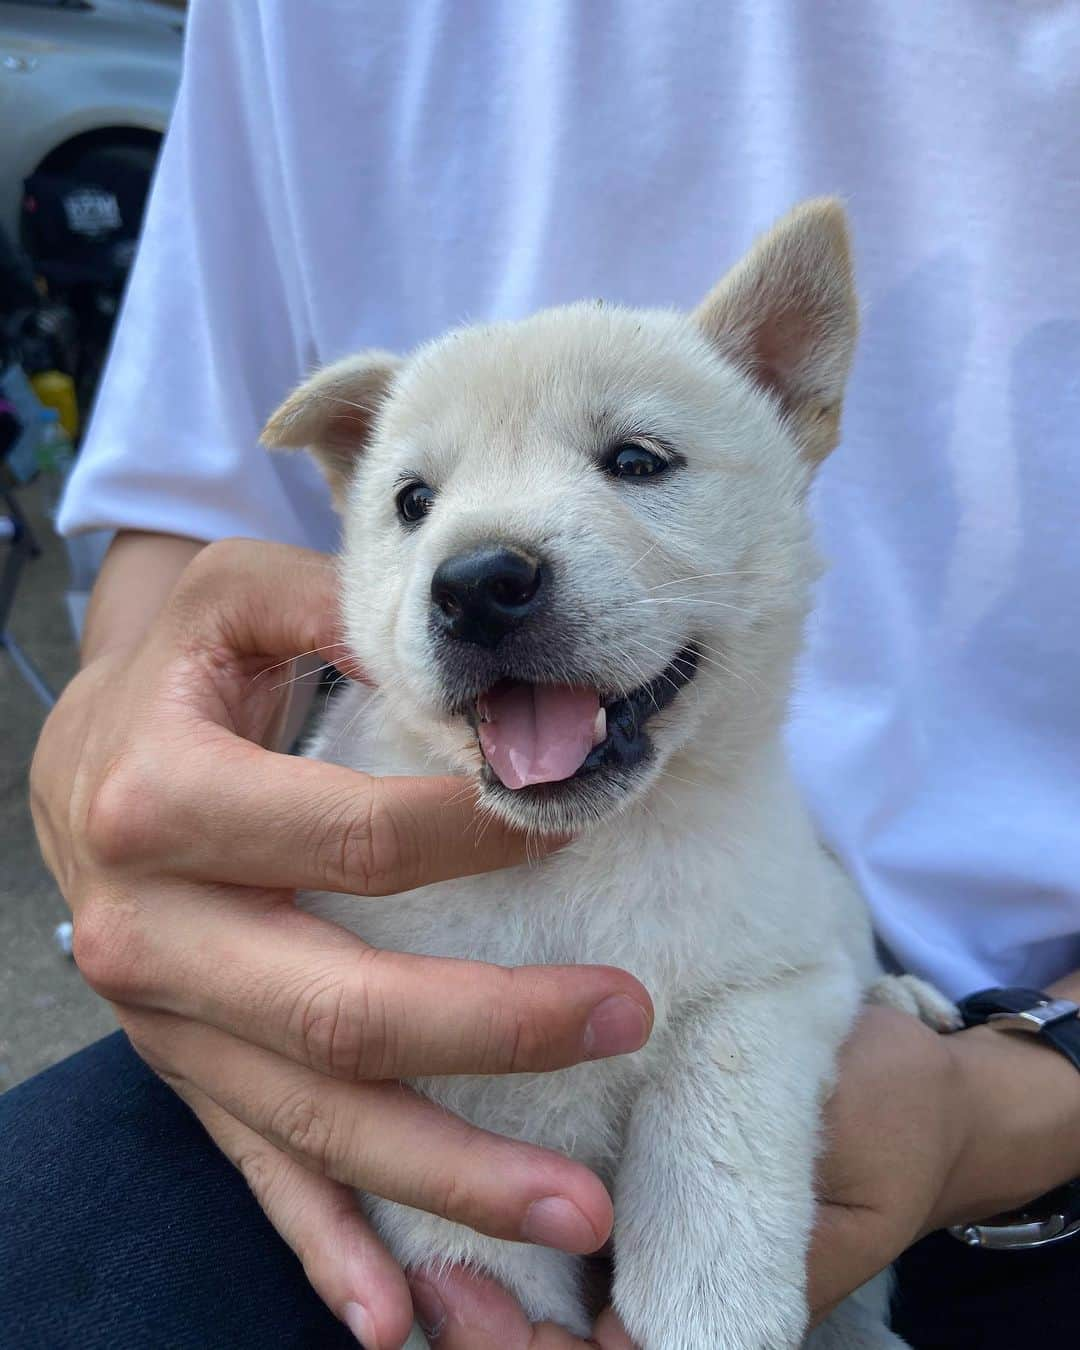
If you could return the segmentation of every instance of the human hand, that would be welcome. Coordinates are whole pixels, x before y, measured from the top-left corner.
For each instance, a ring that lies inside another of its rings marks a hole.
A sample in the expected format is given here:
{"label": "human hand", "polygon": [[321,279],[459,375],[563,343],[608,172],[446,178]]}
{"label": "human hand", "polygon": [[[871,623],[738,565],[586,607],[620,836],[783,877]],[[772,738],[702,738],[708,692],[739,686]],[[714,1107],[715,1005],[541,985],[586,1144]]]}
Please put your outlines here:
{"label": "human hand", "polygon": [[[820,1170],[818,1221],[809,1262],[810,1295],[816,1323],[842,1298],[899,1256],[912,1242],[938,1229],[1013,1211],[1080,1174],[1080,1076],[1066,1058],[1037,1038],[984,1026],[941,1037],[912,1017],[883,1008],[866,1008],[842,1053],[838,1085],[826,1113],[826,1147]],[[1052,993],[1075,1000],[1080,992],[1080,978],[1073,976],[1050,988]]]}
{"label": "human hand", "polygon": [[914,1016],[885,1007],[866,1006],[839,1057],[837,1085],[825,1111],[823,1151],[818,1170],[818,1207],[808,1266],[811,1323],[816,1325],[847,1295],[892,1263],[911,1243],[945,1223],[950,1184],[970,1127],[965,1081],[957,1057],[958,1039],[935,1032]]}
{"label": "human hand", "polygon": [[[301,549],[236,541],[205,548],[188,566],[160,615],[137,646],[103,652],[75,678],[46,723],[31,772],[32,806],[42,850],[74,914],[76,959],[88,983],[111,1002],[137,1050],[189,1103],[223,1150],[241,1168],[271,1220],[301,1257],[315,1288],[371,1349],[401,1345],[412,1317],[405,1278],[362,1220],[347,1187],[358,1187],[501,1236],[586,1252],[602,1244],[611,1226],[611,1203],[600,1181],[583,1167],[548,1151],[478,1131],[398,1086],[395,1079],[417,1075],[541,1071],[639,1047],[648,1034],[652,1010],[645,990],[628,974],[603,967],[505,968],[376,952],[351,934],[295,909],[294,889],[323,889],[373,897],[524,861],[524,840],[494,825],[479,836],[459,779],[379,779],[269,751],[283,713],[282,679],[267,674],[300,652],[335,656],[336,577],[329,560]],[[552,1231],[530,1220],[533,1202],[552,1195],[569,1201],[577,1220]]]}

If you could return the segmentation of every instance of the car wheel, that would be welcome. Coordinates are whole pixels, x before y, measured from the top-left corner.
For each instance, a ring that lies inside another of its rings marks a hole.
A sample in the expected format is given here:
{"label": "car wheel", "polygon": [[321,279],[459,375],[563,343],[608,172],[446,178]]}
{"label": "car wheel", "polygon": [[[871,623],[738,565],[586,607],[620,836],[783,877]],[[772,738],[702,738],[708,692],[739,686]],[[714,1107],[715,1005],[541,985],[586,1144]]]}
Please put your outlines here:
{"label": "car wheel", "polygon": [[123,234],[132,239],[137,238],[157,158],[157,151],[150,146],[116,144],[97,146],[84,152],[68,170],[70,176],[88,185],[96,186],[113,193],[119,198],[124,208]]}

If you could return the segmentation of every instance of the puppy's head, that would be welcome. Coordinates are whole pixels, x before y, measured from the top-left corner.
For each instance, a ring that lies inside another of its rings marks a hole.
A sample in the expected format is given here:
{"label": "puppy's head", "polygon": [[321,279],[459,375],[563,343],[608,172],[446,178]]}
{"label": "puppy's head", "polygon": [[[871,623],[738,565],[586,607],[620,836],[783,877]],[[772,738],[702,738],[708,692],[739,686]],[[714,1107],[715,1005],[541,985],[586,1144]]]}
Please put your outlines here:
{"label": "puppy's head", "polygon": [[713,756],[737,755],[778,725],[814,567],[803,503],[813,469],[834,445],[857,324],[845,222],[837,203],[817,200],[799,208],[771,231],[690,316],[581,304],[545,312],[524,321],[458,330],[404,359],[369,351],[316,373],[273,415],[263,436],[270,446],[310,446],[326,472],[345,522],[344,607],[347,637],[401,730],[424,741],[443,764],[478,774],[485,805],[521,827],[573,832],[641,797],[680,749],[707,744]]}

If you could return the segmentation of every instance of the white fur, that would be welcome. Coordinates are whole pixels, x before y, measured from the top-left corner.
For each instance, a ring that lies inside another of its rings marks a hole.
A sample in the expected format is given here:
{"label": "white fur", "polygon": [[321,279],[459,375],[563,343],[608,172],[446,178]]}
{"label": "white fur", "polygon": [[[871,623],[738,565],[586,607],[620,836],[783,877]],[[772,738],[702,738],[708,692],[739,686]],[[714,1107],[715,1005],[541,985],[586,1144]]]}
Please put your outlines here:
{"label": "white fur", "polygon": [[[803,1344],[807,1317],[805,1268],[820,1110],[832,1082],[835,1054],[877,972],[864,906],[817,838],[784,764],[780,727],[816,564],[803,503],[809,475],[836,420],[855,327],[842,218],[834,204],[816,204],[789,218],[694,317],[581,305],[448,336],[395,367],[381,355],[352,362],[363,417],[370,415],[373,362],[379,365],[383,400],[342,500],[347,534],[342,569],[347,637],[379,693],[353,687],[335,704],[310,753],[374,773],[475,772],[482,766],[474,731],[462,717],[448,715],[446,683],[428,623],[430,575],[443,557],[491,537],[540,551],[557,566],[556,640],[545,648],[552,678],[624,693],[654,677],[690,639],[702,650],[699,674],[649,726],[655,757],[632,783],[569,805],[485,786],[482,804],[527,829],[573,828],[575,841],[537,864],[422,889],[385,903],[309,894],[301,903],[382,948],[511,964],[604,962],[632,971],[652,993],[656,1016],[650,1043],[635,1054],[543,1075],[426,1079],[416,1087],[480,1126],[558,1149],[597,1170],[616,1198],[614,1303],[642,1350],[783,1350]],[[371,1196],[364,1203],[390,1247],[406,1266],[461,1260],[491,1272],[520,1298],[528,1314],[587,1332],[575,1257],[491,1238]],[[900,1345],[886,1326],[883,1288],[875,1282],[806,1342],[817,1350]],[[633,433],[673,444],[687,463],[655,483],[620,483],[602,475],[592,456]],[[349,363],[293,397],[267,432],[279,444],[300,417],[309,440],[349,393]],[[403,531],[394,513],[395,483],[404,470],[436,489],[434,511],[416,530]],[[883,985],[879,996],[948,1020],[932,990]]]}

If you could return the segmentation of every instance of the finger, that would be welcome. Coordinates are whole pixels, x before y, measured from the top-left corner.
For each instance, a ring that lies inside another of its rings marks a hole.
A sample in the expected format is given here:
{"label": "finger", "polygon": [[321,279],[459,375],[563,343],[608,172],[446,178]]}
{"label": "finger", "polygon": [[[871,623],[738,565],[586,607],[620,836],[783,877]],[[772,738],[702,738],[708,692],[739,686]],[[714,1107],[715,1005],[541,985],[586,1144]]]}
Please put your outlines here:
{"label": "finger", "polygon": [[[212,1025],[330,1075],[346,1079],[394,1079],[438,1074],[539,1072],[638,1049],[651,1033],[652,1009],[647,992],[630,974],[610,968],[584,966],[504,968],[486,963],[415,956],[373,949],[342,929],[284,904],[262,913],[241,893],[235,905],[222,904],[220,896],[193,895],[187,886],[166,889],[154,922],[141,925],[137,940],[128,928],[110,989],[107,978],[95,986],[106,996],[154,1007]],[[93,957],[80,933],[79,962],[90,961],[84,972],[94,983]]]}
{"label": "finger", "polygon": [[349,1085],[322,1075],[201,1024],[159,1014],[140,1013],[125,1020],[136,1036],[136,1049],[167,1081],[194,1084],[227,1112],[303,1165],[337,1181],[504,1239],[533,1242],[580,1254],[596,1250],[609,1235],[613,1218],[610,1197],[598,1178],[586,1168],[551,1151],[480,1130],[398,1083]]}
{"label": "finger", "polygon": [[162,706],[168,710],[169,721],[188,713],[196,722],[208,720],[258,744],[271,745],[271,724],[289,697],[288,665],[296,658],[314,658],[314,664],[331,662],[353,679],[365,678],[341,632],[338,567],[333,558],[307,550],[255,541],[225,540],[205,546],[183,571],[140,654],[140,689],[145,696],[136,699],[129,721],[146,732],[159,728]]}
{"label": "finger", "polygon": [[337,765],[278,753],[244,740],[224,727],[193,720],[186,730],[185,753],[170,755],[170,777],[162,779],[158,755],[121,760],[97,791],[87,821],[87,833],[99,864],[161,868],[163,858],[177,875],[234,884],[383,896],[444,880],[518,865],[555,845],[517,833],[496,820],[477,821],[474,786],[463,777],[371,777]]}
{"label": "finger", "polygon": [[323,651],[330,660],[340,645],[340,579],[336,561],[325,553],[263,541],[232,539],[210,543],[188,564],[161,615],[160,624],[173,640],[173,644],[200,657],[207,652],[227,651],[237,657],[291,658],[300,653]]}
{"label": "finger", "polygon": [[612,1308],[608,1307],[601,1314],[596,1324],[593,1335],[596,1342],[604,1350],[638,1350],[628,1335],[619,1318]]}
{"label": "finger", "polygon": [[517,1301],[493,1280],[455,1267],[444,1271],[426,1269],[408,1277],[418,1320],[430,1342],[440,1350],[581,1350],[602,1344],[608,1350],[621,1350],[617,1342],[586,1341],[551,1323],[531,1326]]}
{"label": "finger", "polygon": [[220,1149],[241,1172],[271,1224],[301,1261],[308,1280],[333,1313],[347,1325],[366,1350],[399,1350],[408,1335],[413,1322],[411,1301],[404,1275],[360,1213],[354,1196],[346,1187],[308,1171],[223,1110],[200,1090],[186,1083],[182,1094]]}

